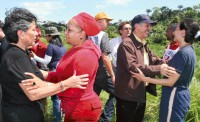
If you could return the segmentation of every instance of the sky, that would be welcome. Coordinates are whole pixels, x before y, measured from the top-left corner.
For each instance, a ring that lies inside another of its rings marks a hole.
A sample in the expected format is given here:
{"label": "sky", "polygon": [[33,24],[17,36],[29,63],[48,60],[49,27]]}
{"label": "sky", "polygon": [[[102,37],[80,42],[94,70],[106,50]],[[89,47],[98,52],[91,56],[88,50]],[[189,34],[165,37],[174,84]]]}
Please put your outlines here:
{"label": "sky", "polygon": [[186,7],[192,7],[196,5],[200,4],[200,0],[0,0],[1,7],[0,8],[0,20],[4,20],[5,16],[5,12],[11,8],[16,7],[21,7],[29,9],[32,12],[37,16],[40,21],[66,22],[71,18],[81,12],[85,12],[93,16],[95,16],[97,13],[102,11],[108,14],[114,20],[111,22],[117,22],[120,20],[130,20],[135,16],[139,14],[146,14],[146,9],[151,9],[151,10],[155,7],[161,7],[166,6],[171,9],[173,10],[178,9],[178,6],[181,5],[185,8]]}

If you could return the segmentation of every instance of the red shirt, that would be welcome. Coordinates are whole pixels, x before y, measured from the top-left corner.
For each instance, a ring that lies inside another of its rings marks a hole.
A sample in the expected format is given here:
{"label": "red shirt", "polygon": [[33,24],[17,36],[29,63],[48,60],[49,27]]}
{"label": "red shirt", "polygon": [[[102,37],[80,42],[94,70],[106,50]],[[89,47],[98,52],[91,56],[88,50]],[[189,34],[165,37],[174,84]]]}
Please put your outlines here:
{"label": "red shirt", "polygon": [[31,50],[38,56],[42,58],[44,58],[46,52],[47,46],[45,43],[40,40],[39,39],[38,43],[37,43],[33,46],[32,46]]}

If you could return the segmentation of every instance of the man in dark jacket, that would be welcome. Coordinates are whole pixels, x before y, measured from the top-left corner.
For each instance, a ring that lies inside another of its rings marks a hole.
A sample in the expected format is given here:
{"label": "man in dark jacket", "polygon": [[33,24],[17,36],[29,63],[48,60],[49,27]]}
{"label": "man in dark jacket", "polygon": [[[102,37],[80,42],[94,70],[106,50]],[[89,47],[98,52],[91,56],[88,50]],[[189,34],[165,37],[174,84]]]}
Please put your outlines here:
{"label": "man in dark jacket", "polygon": [[149,49],[145,40],[147,38],[152,26],[156,24],[158,22],[150,20],[150,18],[146,15],[141,14],[143,15],[138,15],[134,17],[131,23],[132,27],[132,33],[129,37],[124,39],[124,40],[120,45],[117,52],[117,68],[115,86],[115,94],[117,102],[116,107],[117,122],[141,122],[143,121],[146,104],[146,91],[149,91],[151,94],[156,95],[156,86],[152,84],[147,84],[143,82],[137,80],[133,77],[132,76],[134,72],[137,72],[136,68],[139,68],[146,75],[144,76],[155,77],[153,76],[158,75],[162,72],[161,68],[167,65],[155,65],[155,62],[162,62],[162,60],[153,54]]}

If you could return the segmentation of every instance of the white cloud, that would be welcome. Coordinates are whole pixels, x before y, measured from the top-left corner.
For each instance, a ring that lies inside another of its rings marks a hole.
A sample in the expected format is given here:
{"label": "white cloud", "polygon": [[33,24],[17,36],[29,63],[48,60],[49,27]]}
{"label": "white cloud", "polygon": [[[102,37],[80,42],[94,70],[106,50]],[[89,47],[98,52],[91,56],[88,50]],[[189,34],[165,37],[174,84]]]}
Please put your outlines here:
{"label": "white cloud", "polygon": [[131,0],[106,0],[106,3],[109,3],[117,5],[124,5],[128,4]]}
{"label": "white cloud", "polygon": [[25,2],[20,4],[35,14],[40,18],[38,19],[42,19],[45,20],[46,18],[47,17],[55,12],[56,9],[60,9],[64,8],[64,5],[60,2]]}

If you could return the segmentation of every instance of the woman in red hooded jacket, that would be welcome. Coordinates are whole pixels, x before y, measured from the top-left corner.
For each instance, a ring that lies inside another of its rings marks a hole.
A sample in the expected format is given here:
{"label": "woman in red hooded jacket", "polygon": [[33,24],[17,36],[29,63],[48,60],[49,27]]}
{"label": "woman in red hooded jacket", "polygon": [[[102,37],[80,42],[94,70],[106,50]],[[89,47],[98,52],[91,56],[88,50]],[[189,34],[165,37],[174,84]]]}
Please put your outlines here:
{"label": "woman in red hooded jacket", "polygon": [[[80,122],[83,121],[91,121],[95,122],[98,121],[101,111],[102,105],[100,99],[93,90],[93,86],[97,71],[98,67],[98,61],[100,57],[100,51],[98,47],[87,37],[89,36],[93,36],[99,33],[100,29],[94,18],[88,14],[83,12],[72,18],[67,25],[67,29],[65,33],[67,42],[69,44],[73,46],[67,52],[59,62],[55,72],[43,72],[44,77],[46,77],[46,81],[50,81],[55,83],[59,82],[62,87],[62,80],[69,78],[73,75],[75,70],[77,75],[84,74],[89,74],[89,80],[87,86],[86,84],[86,89],[71,88],[66,90],[64,88],[62,92],[58,94],[61,100],[61,107],[65,114],[65,122],[69,122],[76,121]],[[30,90],[30,94],[34,95],[38,95],[38,93],[42,94],[46,94],[49,92],[44,90],[40,90],[38,89]],[[37,83],[39,79],[34,77],[31,79],[23,81],[25,82],[33,82],[33,81]],[[32,76],[34,75],[28,74]]]}

